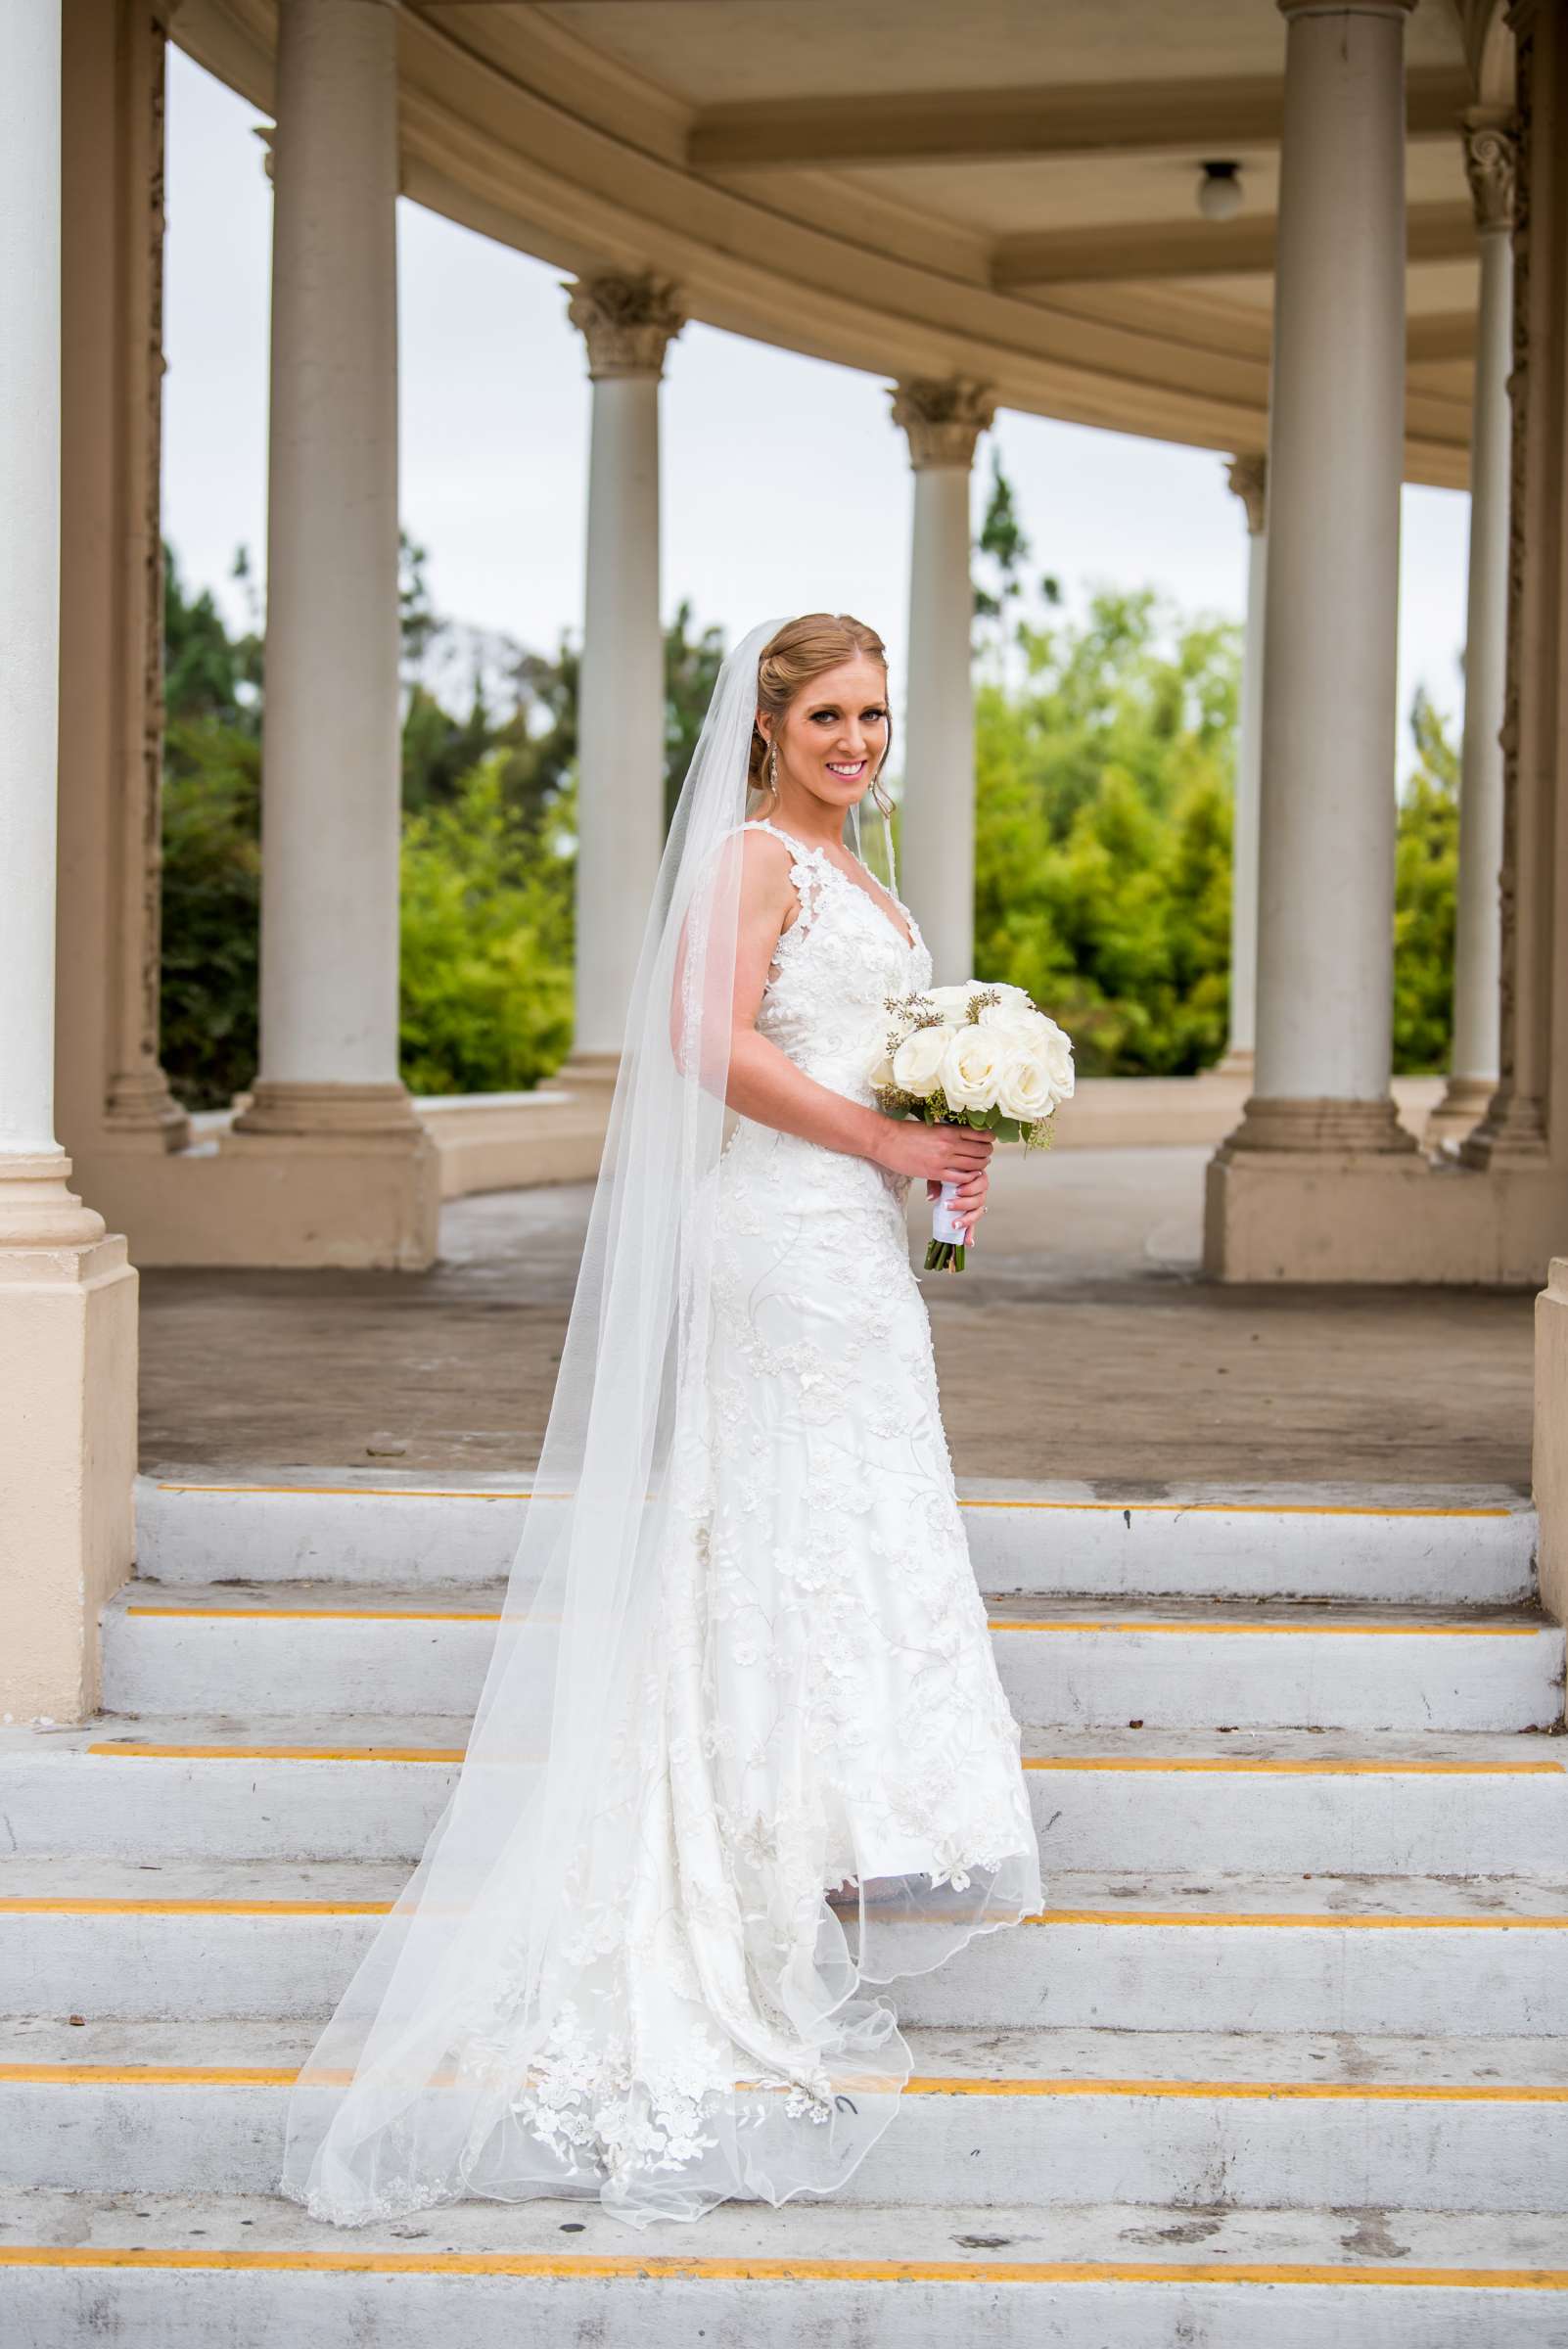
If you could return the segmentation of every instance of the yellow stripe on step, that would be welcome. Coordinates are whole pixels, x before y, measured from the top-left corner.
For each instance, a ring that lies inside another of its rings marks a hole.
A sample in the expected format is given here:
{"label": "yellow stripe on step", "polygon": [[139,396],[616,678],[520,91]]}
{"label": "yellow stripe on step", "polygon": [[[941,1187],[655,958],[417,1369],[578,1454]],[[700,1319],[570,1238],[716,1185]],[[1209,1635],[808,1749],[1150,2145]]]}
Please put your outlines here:
{"label": "yellow stripe on step", "polygon": [[257,1916],[261,1917],[388,1915],[395,1905],[390,1901],[362,1902],[249,1899],[179,1899],[55,1896],[55,1897],[0,1897],[0,1915],[45,1913],[68,1914],[187,1915]]}
{"label": "yellow stripe on step", "polygon": [[[407,1747],[323,1748],[297,1746],[254,1746],[144,1744],[121,1741],[98,1741],[86,1747],[88,1755],[115,1758],[323,1761],[424,1763],[457,1765],[465,1759],[464,1748],[429,1749]],[[1556,1768],[1556,1764],[1530,1767]]]}
{"label": "yellow stripe on step", "polygon": [[[1275,1759],[1245,1756],[1226,1757],[1095,1756],[1024,1758],[1022,1769],[1035,1772],[1173,1773],[1306,1775],[1469,1775],[1565,1774],[1568,1763],[1551,1760],[1509,1761],[1324,1759]],[[465,1759],[465,1748],[390,1747],[321,1748],[304,1746],[168,1744],[102,1740],[85,1747],[87,1755],[109,1758],[377,1763],[382,1762],[457,1765]]]}
{"label": "yellow stripe on step", "polygon": [[503,1619],[500,1610],[474,1610],[279,1607],[186,1607],[132,1603],[123,1610],[127,1615],[202,1621],[255,1620],[278,1621],[312,1620],[316,1621],[343,1620],[371,1622],[464,1622],[498,1623]]}
{"label": "yellow stripe on step", "polygon": [[1406,1622],[1379,1624],[1306,1621],[1282,1623],[1192,1620],[1144,1622],[1133,1619],[1010,1619],[988,1617],[989,1629],[995,1633],[1067,1632],[1214,1635],[1240,1635],[1375,1636],[1535,1636],[1551,1628],[1545,1621],[1519,1623],[1434,1624]]}
{"label": "yellow stripe on step", "polygon": [[[1235,1635],[1375,1636],[1536,1637],[1554,1627],[1545,1621],[1455,1623],[1239,1622],[1199,1620],[1143,1622],[1133,1618],[1062,1619],[1017,1619],[989,1617],[991,1632],[1205,1635]],[[502,1610],[388,1609],[340,1607],[178,1606],[132,1602],[123,1609],[127,1616],[211,1622],[247,1620],[390,1622],[502,1623]]]}
{"label": "yellow stripe on step", "polygon": [[1366,1930],[1467,1930],[1568,1929],[1568,1915],[1494,1916],[1315,1912],[1259,1912],[1101,1911],[1047,1910],[1021,1921],[1032,1924],[1078,1924],[1178,1927],[1193,1926]]}
{"label": "yellow stripe on step", "polygon": [[[351,1497],[358,1499],[464,1499],[495,1501],[565,1498],[571,1495],[535,1494],[529,1490],[476,1490],[457,1488],[352,1487],[303,1487],[280,1485],[226,1484],[214,1485],[161,1481],[154,1488],[161,1493],[259,1498],[276,1497]],[[1507,1514],[1506,1510],[1481,1512]]]}
{"label": "yellow stripe on step", "polygon": [[1311,1775],[1464,1775],[1563,1774],[1568,1765],[1551,1759],[1512,1761],[1325,1759],[1276,1759],[1245,1756],[1169,1757],[1149,1756],[1038,1757],[1023,1759],[1022,1769],[1035,1772],[1171,1773]]}
{"label": "yellow stripe on step", "polygon": [[973,1508],[1098,1512],[1123,1516],[1133,1515],[1263,1514],[1273,1516],[1360,1516],[1385,1518],[1453,1519],[1503,1519],[1525,1512],[1526,1503],[1517,1512],[1499,1504],[1442,1506],[1358,1503],[1294,1503],[1260,1501],[1131,1501],[1073,1499],[960,1497],[959,1506]]}
{"label": "yellow stripe on step", "polygon": [[[1479,1930],[1505,1931],[1568,1929],[1568,1914],[1497,1916],[1295,1911],[1256,1912],[1063,1909],[1043,1911],[1019,1920],[1026,1925],[1074,1925],[1335,1929],[1340,1930]],[[0,1917],[13,1914],[83,1914],[254,1916],[268,1917],[387,1915],[396,1906],[393,1902],[311,1900],[128,1898],[73,1896],[0,1896]]]}
{"label": "yellow stripe on step", "polygon": [[[1568,2085],[1472,2083],[1456,2084],[1235,2081],[1101,2078],[992,2078],[962,2076],[914,2076],[907,2081],[904,2093],[914,2096],[1035,2098],[1094,2096],[1170,2099],[1453,2102],[1543,2104],[1568,2103]],[[77,2086],[294,2086],[300,2067],[0,2063],[0,2085]],[[312,2086],[348,2081],[350,2073],[311,2073]]]}
{"label": "yellow stripe on step", "polygon": [[529,2279],[552,2281],[625,2280],[648,2281],[774,2281],[1092,2284],[1343,2285],[1545,2291],[1568,2290],[1568,2269],[1356,2266],[1319,2263],[1011,2261],[920,2261],[710,2258],[671,2255],[398,2251],[345,2248],[288,2251],[0,2244],[0,2268],[344,2274],[410,2274]]}
{"label": "yellow stripe on step", "polygon": [[293,2086],[300,2067],[219,2067],[165,2065],[127,2066],[80,2064],[0,2063],[0,2085],[83,2086],[163,2086],[172,2085],[230,2086]]}
{"label": "yellow stripe on step", "polygon": [[[1119,1501],[1099,1499],[959,1497],[959,1507],[979,1509],[1021,1509],[1065,1512],[1094,1512],[1119,1515],[1261,1514],[1286,1516],[1356,1516],[1431,1519],[1503,1519],[1521,1513],[1501,1504],[1443,1505],[1244,1501]],[[422,1498],[494,1501],[573,1497],[569,1495],[533,1495],[531,1491],[448,1488],[359,1487],[305,1487],[265,1484],[203,1484],[163,1480],[155,1487],[161,1493],[254,1497],[292,1497],[394,1499]]]}
{"label": "yellow stripe on step", "polygon": [[1470,2084],[1435,2085],[1381,2083],[1209,2081],[1106,2078],[1033,2080],[910,2077],[904,2093],[922,2095],[1014,2096],[1018,2097],[1084,2096],[1241,2100],[1352,2100],[1513,2103],[1568,2103],[1568,2086]]}

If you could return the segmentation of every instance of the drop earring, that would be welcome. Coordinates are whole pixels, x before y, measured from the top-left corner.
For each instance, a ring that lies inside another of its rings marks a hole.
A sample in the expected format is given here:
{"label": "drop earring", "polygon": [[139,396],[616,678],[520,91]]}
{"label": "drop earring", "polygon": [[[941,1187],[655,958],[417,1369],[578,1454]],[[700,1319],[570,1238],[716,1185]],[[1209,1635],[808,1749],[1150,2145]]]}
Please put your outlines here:
{"label": "drop earring", "polygon": [[770,744],[768,764],[769,786],[772,797],[776,803],[779,797],[777,752],[776,743]]}

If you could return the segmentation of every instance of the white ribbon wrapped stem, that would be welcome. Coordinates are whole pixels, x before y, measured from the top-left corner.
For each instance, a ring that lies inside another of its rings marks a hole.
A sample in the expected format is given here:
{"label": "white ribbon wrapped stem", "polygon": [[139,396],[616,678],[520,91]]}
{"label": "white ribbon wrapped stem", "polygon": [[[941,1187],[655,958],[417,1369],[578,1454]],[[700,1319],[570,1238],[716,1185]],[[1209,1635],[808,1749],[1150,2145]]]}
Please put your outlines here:
{"label": "white ribbon wrapped stem", "polygon": [[939,1199],[933,1204],[933,1238],[939,1242],[962,1245],[966,1238],[966,1227],[955,1211],[959,1185],[955,1180],[943,1180]]}

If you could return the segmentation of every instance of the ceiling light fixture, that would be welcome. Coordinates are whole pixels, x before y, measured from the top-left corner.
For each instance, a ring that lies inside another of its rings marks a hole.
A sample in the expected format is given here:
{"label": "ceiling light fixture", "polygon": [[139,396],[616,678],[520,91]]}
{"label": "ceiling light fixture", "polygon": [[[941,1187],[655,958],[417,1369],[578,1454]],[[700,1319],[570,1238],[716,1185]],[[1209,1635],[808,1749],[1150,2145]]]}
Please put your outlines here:
{"label": "ceiling light fixture", "polygon": [[1218,222],[1233,218],[1242,208],[1243,195],[1239,177],[1240,165],[1236,161],[1211,161],[1203,162],[1196,192],[1197,208],[1205,219]]}

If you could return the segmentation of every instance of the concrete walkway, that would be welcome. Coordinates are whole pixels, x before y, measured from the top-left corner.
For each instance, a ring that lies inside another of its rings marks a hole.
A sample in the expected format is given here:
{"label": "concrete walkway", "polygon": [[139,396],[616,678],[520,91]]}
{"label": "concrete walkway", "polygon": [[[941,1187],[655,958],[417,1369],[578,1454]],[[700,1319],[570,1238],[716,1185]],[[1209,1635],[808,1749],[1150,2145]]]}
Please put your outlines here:
{"label": "concrete walkway", "polygon": [[[1174,1483],[1502,1484],[1529,1490],[1533,1292],[1216,1288],[1199,1277],[1204,1147],[1000,1153],[992,1208],[964,1275],[926,1278],[947,1430],[959,1477],[1081,1479],[1110,1497],[1157,1496]],[[143,1463],[215,1468],[374,1466],[436,1471],[527,1469],[537,1459],[590,1194],[586,1184],[454,1200],[442,1213],[442,1262],[427,1275],[152,1271],[143,1274]],[[924,1240],[928,1210],[911,1205],[912,1246]]]}

